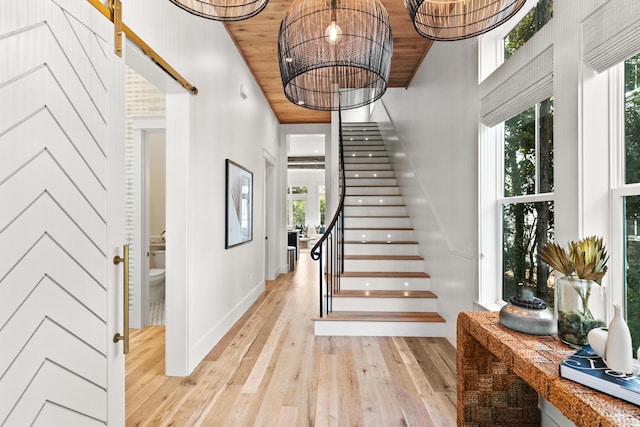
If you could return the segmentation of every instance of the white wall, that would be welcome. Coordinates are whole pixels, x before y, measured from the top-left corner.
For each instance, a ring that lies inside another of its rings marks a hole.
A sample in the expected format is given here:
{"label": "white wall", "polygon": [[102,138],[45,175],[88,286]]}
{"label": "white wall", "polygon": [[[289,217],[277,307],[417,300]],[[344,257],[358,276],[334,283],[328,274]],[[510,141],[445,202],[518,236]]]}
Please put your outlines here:
{"label": "white wall", "polygon": [[[208,352],[264,290],[264,202],[265,152],[276,160],[275,170],[287,169],[282,163],[279,124],[259,88],[221,23],[195,17],[166,1],[140,0],[124,4],[123,21],[199,90],[199,95],[171,95],[167,97],[167,256],[167,340],[175,339],[176,345],[167,346],[167,372],[172,375],[185,375],[191,372]],[[225,250],[225,158],[231,159],[254,173],[253,242]],[[276,247],[286,247],[284,203],[276,212],[275,224],[281,224],[282,230],[274,233],[272,244]],[[284,251],[280,256],[269,257],[278,272],[286,260]],[[245,86],[248,98],[240,98],[240,84]],[[181,144],[171,144],[172,138],[181,138]],[[275,198],[282,201],[284,195],[276,193]],[[277,191],[284,191],[285,186],[278,186]]]}
{"label": "white wall", "polygon": [[166,230],[165,213],[165,208],[166,200],[165,195],[166,187],[165,183],[166,179],[166,155],[165,132],[150,132],[147,134],[149,170],[149,236],[159,236]]}
{"label": "white wall", "polygon": [[[434,44],[408,89],[388,89],[382,100],[395,127],[400,140],[392,143],[390,153],[425,261],[425,271],[431,275],[431,288],[438,296],[438,309],[447,322],[447,338],[455,345],[455,331],[457,315],[460,311],[471,310],[477,279],[476,266],[478,257],[477,192],[478,97],[477,84],[477,42],[473,40]],[[374,118],[379,110],[382,105],[374,107]]]}

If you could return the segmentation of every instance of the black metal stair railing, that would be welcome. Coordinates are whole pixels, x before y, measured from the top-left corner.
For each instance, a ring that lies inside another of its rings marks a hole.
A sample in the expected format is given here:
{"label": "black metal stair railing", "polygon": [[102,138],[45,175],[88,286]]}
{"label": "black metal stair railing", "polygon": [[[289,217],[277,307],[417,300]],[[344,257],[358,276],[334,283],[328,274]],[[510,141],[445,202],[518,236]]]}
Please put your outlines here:
{"label": "black metal stair railing", "polygon": [[[320,317],[324,316],[326,306],[326,313],[332,312],[332,295],[340,289],[340,278],[344,270],[344,205],[346,189],[346,177],[344,165],[344,157],[341,113],[338,109],[339,133],[339,149],[340,197],[337,209],[332,220],[323,235],[310,251],[311,258],[319,262],[319,283],[320,293],[319,297],[320,307]],[[324,300],[326,297],[326,305]]]}

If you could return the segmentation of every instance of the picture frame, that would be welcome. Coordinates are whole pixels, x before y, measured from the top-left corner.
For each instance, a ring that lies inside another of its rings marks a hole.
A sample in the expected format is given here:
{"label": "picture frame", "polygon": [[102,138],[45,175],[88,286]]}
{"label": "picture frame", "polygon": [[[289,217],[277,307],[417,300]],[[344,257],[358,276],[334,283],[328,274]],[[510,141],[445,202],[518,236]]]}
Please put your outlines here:
{"label": "picture frame", "polygon": [[225,223],[225,247],[226,249],[246,243],[252,240],[253,236],[253,173],[237,163],[229,159],[226,159],[226,195],[225,202],[226,208]]}

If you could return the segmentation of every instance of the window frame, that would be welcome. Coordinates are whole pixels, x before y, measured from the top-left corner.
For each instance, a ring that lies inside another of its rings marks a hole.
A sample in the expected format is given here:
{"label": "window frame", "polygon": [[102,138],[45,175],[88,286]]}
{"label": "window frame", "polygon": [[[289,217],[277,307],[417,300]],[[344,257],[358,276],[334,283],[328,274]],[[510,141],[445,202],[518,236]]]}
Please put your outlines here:
{"label": "window frame", "polygon": [[[290,188],[297,187],[304,187],[302,186],[289,185],[287,189],[287,226],[294,226],[297,224],[293,224],[293,200],[300,200],[305,201],[305,223],[306,221],[306,207],[308,200],[308,186],[306,193],[292,193]],[[288,222],[291,220],[291,223]]]}
{"label": "window frame", "polygon": [[624,65],[624,61],[609,69],[610,99],[610,119],[611,123],[610,130],[610,171],[611,187],[610,191],[611,209],[611,228],[610,232],[612,244],[610,251],[610,263],[608,271],[610,287],[609,294],[612,304],[618,304],[622,306],[626,317],[627,313],[626,294],[625,253],[625,237],[624,198],[630,196],[640,196],[640,183],[627,184],[625,176],[625,148]]}
{"label": "window frame", "polygon": [[525,4],[508,22],[485,34],[480,37],[478,43],[479,48],[478,65],[478,71],[479,83],[483,81],[505,62],[504,53],[504,39],[537,4],[539,0],[528,0]]}
{"label": "window frame", "polygon": [[[535,148],[536,152],[535,165],[535,194],[506,197],[504,190],[505,169],[504,171],[505,126],[504,122],[490,128],[481,123],[481,144],[479,144],[479,158],[481,159],[479,185],[480,202],[479,213],[480,255],[478,299],[476,303],[481,307],[493,311],[499,310],[507,302],[502,298],[504,269],[503,262],[503,207],[508,204],[521,203],[550,202],[555,203],[555,192],[536,193],[539,189],[539,107],[539,103],[535,103]],[[487,285],[493,283],[493,286]]]}
{"label": "window frame", "polygon": [[325,222],[326,220],[326,213],[327,215],[326,208],[326,188],[325,184],[318,184],[317,189],[317,204],[318,210],[317,214],[318,222],[318,226],[323,226],[325,225],[322,221],[321,203],[321,199],[324,198],[325,200]]}

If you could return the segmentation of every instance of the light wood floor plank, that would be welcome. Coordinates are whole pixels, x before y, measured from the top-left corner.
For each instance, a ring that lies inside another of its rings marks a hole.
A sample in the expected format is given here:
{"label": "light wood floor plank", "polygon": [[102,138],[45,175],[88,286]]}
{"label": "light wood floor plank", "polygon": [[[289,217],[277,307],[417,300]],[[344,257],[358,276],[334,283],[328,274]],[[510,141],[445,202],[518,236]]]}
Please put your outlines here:
{"label": "light wood floor plank", "polygon": [[279,427],[299,426],[378,427],[401,426],[422,427],[455,425],[455,349],[443,338],[359,337],[314,337],[312,320],[317,314],[318,268],[305,250],[301,255],[295,270],[268,284],[265,292],[207,356],[188,378],[164,377],[164,326],[154,326],[132,331],[131,351],[126,360],[126,384],[127,426]]}

